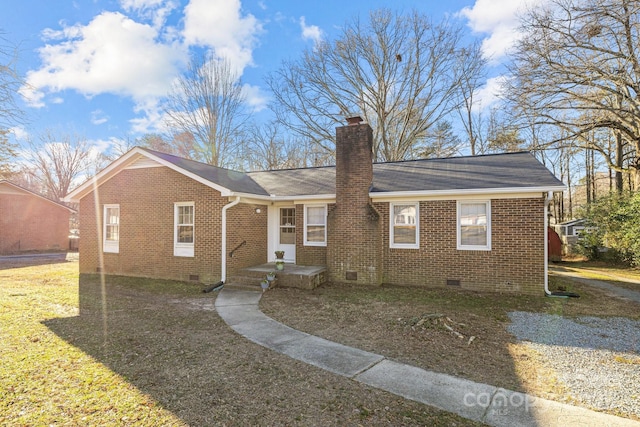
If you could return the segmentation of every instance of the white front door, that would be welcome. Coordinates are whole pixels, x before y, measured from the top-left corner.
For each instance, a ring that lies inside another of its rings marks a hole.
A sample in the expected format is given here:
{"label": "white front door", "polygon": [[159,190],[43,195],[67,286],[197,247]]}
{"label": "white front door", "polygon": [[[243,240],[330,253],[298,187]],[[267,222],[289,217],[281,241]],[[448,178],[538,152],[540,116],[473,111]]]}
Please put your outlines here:
{"label": "white front door", "polygon": [[278,207],[278,220],[276,232],[276,238],[275,251],[280,250],[285,252],[284,258],[286,262],[295,263],[296,241],[296,211],[295,206]]}

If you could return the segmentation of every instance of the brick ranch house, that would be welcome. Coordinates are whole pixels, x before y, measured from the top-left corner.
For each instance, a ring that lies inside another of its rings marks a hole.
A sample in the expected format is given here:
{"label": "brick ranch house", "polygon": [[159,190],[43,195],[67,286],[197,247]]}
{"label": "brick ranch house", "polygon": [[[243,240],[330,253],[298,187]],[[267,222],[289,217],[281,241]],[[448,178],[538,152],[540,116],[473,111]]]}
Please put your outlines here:
{"label": "brick ranch house", "polygon": [[216,167],[139,147],[134,148],[70,194],[67,199],[79,202],[81,237],[80,272],[191,280],[212,283],[226,280],[244,268],[274,261],[276,250],[284,250],[286,262],[309,266],[326,266],[326,279],[335,283],[388,284],[439,287],[450,285],[484,291],[540,293],[546,283],[546,210],[551,193],[566,189],[530,152],[382,163],[372,163],[372,128],[358,119],[336,129],[336,166],[245,173]]}
{"label": "brick ranch house", "polygon": [[70,216],[75,210],[66,206],[32,192],[6,180],[0,180],[0,254],[4,255],[30,251],[67,250],[69,246]]}

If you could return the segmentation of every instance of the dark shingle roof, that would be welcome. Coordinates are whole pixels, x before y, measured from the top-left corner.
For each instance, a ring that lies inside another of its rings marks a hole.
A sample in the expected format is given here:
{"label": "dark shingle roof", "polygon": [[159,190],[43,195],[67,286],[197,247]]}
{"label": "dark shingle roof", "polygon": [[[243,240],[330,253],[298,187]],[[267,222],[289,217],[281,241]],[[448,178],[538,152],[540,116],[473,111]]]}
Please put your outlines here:
{"label": "dark shingle roof", "polygon": [[158,157],[211,182],[235,192],[252,194],[257,195],[270,195],[264,189],[251,178],[248,174],[228,169],[213,166],[203,163],[144,148],[142,149]]}
{"label": "dark shingle roof", "polygon": [[313,168],[280,170],[256,172],[247,173],[270,194],[279,196],[326,195],[335,193],[335,166]]}
{"label": "dark shingle roof", "polygon": [[[435,192],[455,190],[466,191],[475,190],[545,188],[552,187],[558,188],[565,186],[553,174],[530,153],[526,152],[434,159],[427,159],[373,164],[374,178],[371,191],[375,193],[398,192]],[[271,195],[286,197],[321,195],[335,195],[335,167],[325,167],[279,170],[244,173],[217,167],[150,150],[145,150],[175,165],[234,192],[251,194],[260,196]]]}
{"label": "dark shingle roof", "polygon": [[543,165],[530,153],[526,152],[515,153],[407,161],[391,163],[374,164],[374,180],[372,192],[433,191],[460,190],[473,190],[507,188],[547,187],[560,186],[564,185]]}

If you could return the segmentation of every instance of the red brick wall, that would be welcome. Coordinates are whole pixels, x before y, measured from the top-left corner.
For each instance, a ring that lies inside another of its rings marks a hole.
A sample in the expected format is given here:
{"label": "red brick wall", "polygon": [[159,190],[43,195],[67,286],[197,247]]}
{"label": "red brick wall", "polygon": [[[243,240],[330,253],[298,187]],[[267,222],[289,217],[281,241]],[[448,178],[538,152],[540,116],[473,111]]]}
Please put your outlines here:
{"label": "red brick wall", "polygon": [[[236,273],[242,268],[262,264],[267,262],[267,214],[268,210],[266,206],[246,204],[241,203],[231,208],[227,211],[227,252],[229,253],[237,248],[232,257],[227,256],[227,278]],[[255,212],[257,208],[260,208],[260,213]]]}
{"label": "red brick wall", "polygon": [[[497,199],[491,201],[492,251],[475,251],[457,250],[456,237],[456,200],[420,202],[420,249],[390,249],[388,231],[384,233],[384,283],[436,287],[445,287],[448,279],[459,280],[462,288],[485,291],[514,292],[537,294],[543,293],[544,275],[544,202],[542,198],[528,199]],[[389,203],[376,203],[376,207],[381,213],[385,224],[389,225]]]}
{"label": "red brick wall", "polygon": [[[296,235],[296,264],[302,265],[325,266],[327,265],[327,247],[315,246],[304,246],[304,204],[295,205],[296,209],[296,225],[298,223]],[[331,209],[334,205],[330,204],[327,209]]]}
{"label": "red brick wall", "polygon": [[0,194],[0,254],[16,253],[23,251],[56,250],[67,250],[69,243],[69,225],[70,211],[62,206],[58,206],[33,195],[27,194]]}
{"label": "red brick wall", "polygon": [[[96,216],[93,193],[83,198],[80,203],[81,240],[80,245],[80,271],[84,273],[95,273],[100,265],[99,255],[102,243],[99,239],[97,226],[102,233],[103,204],[120,204],[120,232],[119,253],[104,253],[104,271],[109,274],[189,280],[191,276],[197,276],[199,281],[212,283],[221,279],[221,209],[229,201],[218,192],[166,167],[149,168],[124,170],[98,188],[99,208]],[[247,242],[231,259],[227,257],[228,266],[232,269],[251,264],[261,256],[266,259],[266,217],[262,228],[259,221],[245,221],[255,210],[250,206],[239,205],[228,209],[228,252],[245,238]],[[173,255],[174,233],[174,202],[195,202],[195,220],[194,257],[177,257]],[[97,216],[99,223],[94,223]]]}

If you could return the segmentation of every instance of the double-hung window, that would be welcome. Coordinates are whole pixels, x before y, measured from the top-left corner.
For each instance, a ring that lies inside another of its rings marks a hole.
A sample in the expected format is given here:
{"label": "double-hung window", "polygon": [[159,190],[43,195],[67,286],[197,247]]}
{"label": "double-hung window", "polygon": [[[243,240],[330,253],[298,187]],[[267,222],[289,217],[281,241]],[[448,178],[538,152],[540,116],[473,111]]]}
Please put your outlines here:
{"label": "double-hung window", "polygon": [[390,203],[390,248],[400,248],[419,249],[419,203]]}
{"label": "double-hung window", "polygon": [[306,205],[304,211],[304,246],[326,246],[327,236],[326,238],[327,205]]}
{"label": "double-hung window", "polygon": [[457,206],[457,248],[460,250],[491,250],[491,205],[490,201],[458,201]]}
{"label": "double-hung window", "polygon": [[193,202],[174,203],[174,256],[194,257],[194,243],[195,207]]}
{"label": "double-hung window", "polygon": [[104,206],[104,211],[103,216],[104,220],[103,235],[103,252],[115,253],[119,253],[120,221],[120,209],[118,204],[109,204]]}

